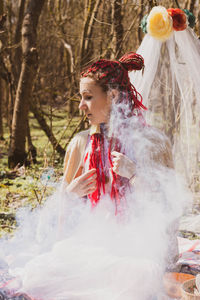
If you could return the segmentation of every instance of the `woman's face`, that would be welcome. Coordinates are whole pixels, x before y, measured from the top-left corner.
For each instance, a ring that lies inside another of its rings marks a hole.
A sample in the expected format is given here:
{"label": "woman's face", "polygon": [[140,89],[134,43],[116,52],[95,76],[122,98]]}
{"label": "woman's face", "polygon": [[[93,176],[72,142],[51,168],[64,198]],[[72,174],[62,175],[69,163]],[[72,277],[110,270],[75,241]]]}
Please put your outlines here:
{"label": "woman's face", "polygon": [[107,123],[109,118],[111,103],[108,96],[107,97],[107,93],[103,91],[101,87],[91,78],[87,77],[85,77],[81,79],[80,83],[80,87],[81,101],[79,105],[79,109],[81,109],[85,114],[89,120],[90,124],[95,125],[102,123]]}

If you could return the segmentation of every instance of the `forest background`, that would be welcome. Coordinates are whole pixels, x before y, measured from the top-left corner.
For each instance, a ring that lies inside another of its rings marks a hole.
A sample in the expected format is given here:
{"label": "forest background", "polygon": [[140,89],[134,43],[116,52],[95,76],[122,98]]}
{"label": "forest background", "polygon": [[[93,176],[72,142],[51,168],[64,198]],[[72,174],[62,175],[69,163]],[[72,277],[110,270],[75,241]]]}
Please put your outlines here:
{"label": "forest background", "polygon": [[[119,58],[128,51],[136,51],[140,44],[144,35],[140,26],[141,19],[156,5],[162,5],[166,7],[177,7],[189,9],[196,17],[196,24],[194,30],[199,37],[200,33],[200,3],[196,0],[179,0],[173,1],[163,0],[151,1],[141,0],[19,0],[0,0],[0,225],[3,230],[12,230],[15,226],[15,210],[22,206],[30,204],[33,208],[43,203],[46,196],[52,192],[62,174],[63,159],[67,145],[76,132],[88,127],[87,121],[78,109],[79,97],[79,78],[81,70],[90,63],[100,58],[108,58],[115,59]],[[157,103],[157,110],[162,114],[163,107],[161,103]],[[200,189],[200,183],[196,188],[198,193]]]}

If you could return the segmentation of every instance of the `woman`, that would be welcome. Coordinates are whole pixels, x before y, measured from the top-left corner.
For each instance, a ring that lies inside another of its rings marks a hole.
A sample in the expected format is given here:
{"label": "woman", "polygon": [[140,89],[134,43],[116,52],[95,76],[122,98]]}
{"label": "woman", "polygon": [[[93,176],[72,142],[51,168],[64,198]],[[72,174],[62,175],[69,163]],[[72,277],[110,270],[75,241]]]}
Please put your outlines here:
{"label": "woman", "polygon": [[[81,77],[80,86],[81,101],[79,107],[87,117],[91,126],[90,130],[84,131],[77,134],[68,147],[65,158],[64,169],[65,179],[68,184],[67,191],[73,193],[81,197],[88,196],[94,206],[99,200],[101,195],[105,193],[105,184],[111,185],[111,198],[117,198],[120,203],[120,196],[126,192],[127,188],[134,184],[136,177],[136,161],[133,154],[129,153],[133,158],[127,156],[126,138],[123,135],[131,127],[128,120],[132,118],[136,120],[137,127],[147,127],[144,123],[142,116],[141,110],[146,109],[143,105],[141,96],[130,82],[128,71],[139,70],[144,69],[144,63],[143,59],[140,55],[130,52],[123,56],[119,61],[101,60],[96,62],[82,73]],[[152,149],[149,149],[150,155],[153,160],[170,168],[173,167],[171,151],[169,142],[162,135],[162,146],[159,150],[154,151],[155,145],[160,143],[159,136],[159,134],[150,137]],[[111,115],[115,105],[117,113],[111,123]],[[96,154],[96,148],[100,150]],[[119,137],[121,131],[123,136]],[[107,150],[105,144],[107,142]]]}
{"label": "woman", "polygon": [[[127,71],[134,70],[141,70],[144,66],[142,57],[131,52],[123,56],[119,61],[99,60],[82,73],[80,85],[81,102],[79,108],[84,111],[91,125],[91,129],[78,133],[72,140],[67,150],[65,160],[64,185],[61,195],[54,195],[56,205],[55,212],[60,201],[59,212],[60,220],[58,228],[60,234],[59,239],[30,261],[22,268],[15,271],[21,279],[21,290],[36,299],[73,300],[130,300],[135,299],[144,300],[151,299],[160,292],[162,275],[166,266],[167,247],[169,242],[169,235],[166,231],[177,216],[178,207],[174,200],[177,188],[174,180],[172,158],[169,143],[165,136],[156,130],[146,125],[142,116],[141,109],[146,109],[142,104],[141,97],[130,82]],[[39,242],[43,245],[46,237],[51,241],[51,230],[48,226],[44,239]],[[50,214],[54,209],[49,210],[48,206],[40,218],[45,226],[45,213]],[[43,225],[39,227],[44,230]]]}

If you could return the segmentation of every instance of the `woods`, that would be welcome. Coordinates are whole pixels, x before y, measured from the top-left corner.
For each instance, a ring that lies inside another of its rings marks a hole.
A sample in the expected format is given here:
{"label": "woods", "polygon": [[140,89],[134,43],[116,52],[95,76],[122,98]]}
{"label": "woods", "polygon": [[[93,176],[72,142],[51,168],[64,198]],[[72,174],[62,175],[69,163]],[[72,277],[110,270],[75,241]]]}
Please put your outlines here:
{"label": "woods", "polygon": [[9,148],[8,163],[9,167],[15,167],[18,163],[22,164],[26,161],[25,142],[25,137],[27,136],[28,128],[27,124],[28,118],[29,105],[29,101],[31,101],[31,93],[34,80],[37,71],[38,65],[38,55],[36,45],[36,33],[38,21],[44,2],[45,1],[31,1],[29,2],[24,16],[24,20],[22,26],[22,59],[21,70],[17,86],[12,122],[11,133],[10,150]]}
{"label": "woods", "polygon": [[[0,299],[124,299],[165,299],[162,278],[164,272],[199,272],[199,242],[184,244],[184,236],[193,239],[200,238],[200,130],[200,0],[0,0],[0,231],[1,249],[0,264],[1,276]],[[198,268],[194,266],[193,254],[195,254]],[[92,130],[84,130],[93,125]]]}
{"label": "woods", "polygon": [[[136,51],[142,39],[143,35],[140,25],[143,16],[149,12],[154,5],[161,5],[168,7],[188,8],[197,18],[195,29],[196,34],[200,36],[200,8],[199,1],[193,0],[162,1],[130,0],[123,1],[119,0],[108,1],[104,0],[83,0],[79,1],[71,0],[20,0],[16,1],[8,0],[0,0],[0,138],[5,139],[5,128],[9,128],[9,135],[6,135],[6,140],[9,145],[8,162],[9,169],[36,161],[37,150],[31,138],[32,134],[29,124],[29,113],[32,112],[41,129],[48,138],[54,151],[58,152],[60,157],[64,156],[67,142],[76,131],[87,126],[83,117],[79,116],[78,105],[79,75],[81,70],[87,65],[98,58],[118,58],[126,52],[131,51]],[[53,116],[58,109],[66,112],[66,124],[75,117],[79,118],[74,130],[66,136],[64,127],[62,136],[66,137],[64,145],[57,137],[52,126]],[[174,128],[173,115],[168,126],[168,136],[172,135]],[[157,111],[162,111],[162,103],[158,103]]]}

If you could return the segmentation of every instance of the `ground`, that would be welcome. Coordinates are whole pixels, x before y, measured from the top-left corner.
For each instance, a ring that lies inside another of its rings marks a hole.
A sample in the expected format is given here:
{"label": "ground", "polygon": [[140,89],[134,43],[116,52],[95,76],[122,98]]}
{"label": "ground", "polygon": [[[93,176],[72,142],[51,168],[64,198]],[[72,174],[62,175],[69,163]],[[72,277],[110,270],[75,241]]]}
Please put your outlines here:
{"label": "ground", "polygon": [[[39,205],[42,205],[48,195],[52,193],[63,173],[63,159],[54,151],[52,146],[45,134],[40,128],[40,127],[31,112],[29,116],[32,141],[37,150],[37,163],[27,167],[23,166],[14,170],[9,170],[7,161],[8,159],[9,137],[9,133],[5,118],[4,121],[4,140],[0,140],[0,219],[0,228],[1,236],[5,232],[12,231],[15,227],[15,213],[18,208],[22,206],[28,205],[33,208]],[[57,109],[53,114],[52,123],[53,132],[60,144],[65,148],[68,139],[81,117],[74,117],[68,127],[69,118],[65,109]]]}
{"label": "ground", "polygon": [[[0,236],[7,232],[11,232],[16,228],[15,217],[16,210],[20,207],[29,205],[32,209],[43,204],[47,196],[51,194],[55,189],[57,184],[63,173],[63,159],[54,150],[48,139],[31,113],[29,116],[32,141],[37,150],[37,163],[27,167],[23,166],[14,170],[10,170],[7,164],[9,141],[9,134],[8,127],[4,119],[4,140],[0,140],[0,224]],[[80,117],[73,118],[68,127],[68,123],[70,119],[64,109],[56,109],[53,113],[52,124],[53,132],[63,148],[66,147],[68,139],[80,119]],[[196,227],[199,227],[199,230],[195,230],[192,226],[192,230],[188,230],[189,226],[192,222],[193,216],[185,220],[180,228],[180,235],[192,239],[200,238],[200,217]],[[193,210],[193,214],[198,215],[200,210],[199,194],[196,194]]]}

